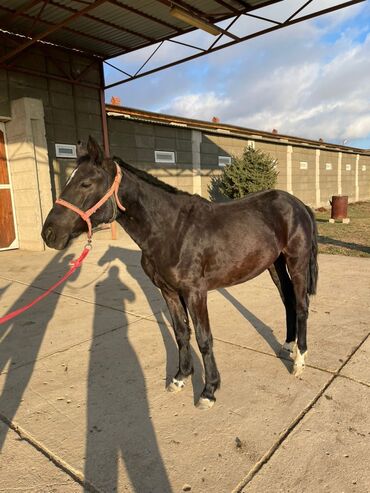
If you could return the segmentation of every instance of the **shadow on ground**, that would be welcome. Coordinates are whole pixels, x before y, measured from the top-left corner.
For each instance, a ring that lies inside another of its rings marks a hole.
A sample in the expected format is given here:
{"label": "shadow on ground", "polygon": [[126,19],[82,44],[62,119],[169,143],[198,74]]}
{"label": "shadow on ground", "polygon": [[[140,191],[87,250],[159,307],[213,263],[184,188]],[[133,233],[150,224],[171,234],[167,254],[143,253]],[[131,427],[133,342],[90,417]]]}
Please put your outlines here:
{"label": "shadow on ground", "polygon": [[224,296],[250,323],[256,331],[268,344],[277,357],[281,359],[282,363],[290,373],[292,364],[290,360],[282,357],[281,350],[282,345],[276,338],[273,332],[272,328],[267,325],[246,308],[243,304],[224,288],[218,290],[220,294]]}
{"label": "shadow on ground", "polygon": [[[42,342],[49,323],[52,318],[60,298],[59,294],[51,293],[42,305],[42,313],[37,318],[37,323],[33,320],[32,313],[35,309],[33,308],[0,326],[1,331],[0,356],[0,374],[7,374],[0,398],[0,413],[12,422],[22,400],[23,395],[31,378]],[[63,274],[70,268],[69,263],[74,257],[61,252],[55,255],[43,270],[34,278],[32,285],[37,286],[44,277],[56,272]],[[30,285],[9,309],[7,313],[14,311],[33,301],[41,292]],[[2,426],[0,433],[0,452],[4,444],[8,429],[8,427]],[[69,278],[69,282],[74,280],[79,276],[77,271]],[[59,292],[62,292],[66,282],[59,287]],[[23,367],[23,372],[16,372],[19,367]]]}
{"label": "shadow on ground", "polygon": [[370,247],[368,246],[363,245],[359,244],[335,239],[327,236],[323,236],[319,235],[318,240],[319,244],[331,245],[349,249],[352,250],[359,251],[365,253],[370,254]]}
{"label": "shadow on ground", "polygon": [[[139,361],[128,337],[128,322],[124,313],[122,320],[123,326],[100,338],[102,320],[98,310],[94,316],[93,337],[91,345],[88,377],[87,428],[85,463],[85,476],[87,480],[106,491],[118,491],[119,463],[122,458],[134,492],[148,491],[168,493],[172,491],[158,445],[150,415],[145,378]],[[123,298],[123,307],[135,299],[135,294],[119,278],[119,267],[111,266],[107,278],[99,282],[100,290],[95,289],[95,299],[96,307],[100,305],[99,292],[119,290]]]}

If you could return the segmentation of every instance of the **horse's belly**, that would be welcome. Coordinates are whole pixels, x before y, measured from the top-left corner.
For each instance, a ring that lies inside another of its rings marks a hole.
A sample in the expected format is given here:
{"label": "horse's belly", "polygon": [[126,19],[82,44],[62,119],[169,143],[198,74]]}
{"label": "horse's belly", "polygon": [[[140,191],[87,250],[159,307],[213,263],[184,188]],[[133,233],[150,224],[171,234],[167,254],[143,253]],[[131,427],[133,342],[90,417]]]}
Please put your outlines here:
{"label": "horse's belly", "polygon": [[209,290],[224,287],[230,286],[244,282],[254,278],[271,266],[280,253],[275,249],[266,249],[263,251],[256,251],[248,253],[242,258],[236,258],[232,256],[224,257],[219,256],[212,262],[205,264],[204,274],[207,284]]}

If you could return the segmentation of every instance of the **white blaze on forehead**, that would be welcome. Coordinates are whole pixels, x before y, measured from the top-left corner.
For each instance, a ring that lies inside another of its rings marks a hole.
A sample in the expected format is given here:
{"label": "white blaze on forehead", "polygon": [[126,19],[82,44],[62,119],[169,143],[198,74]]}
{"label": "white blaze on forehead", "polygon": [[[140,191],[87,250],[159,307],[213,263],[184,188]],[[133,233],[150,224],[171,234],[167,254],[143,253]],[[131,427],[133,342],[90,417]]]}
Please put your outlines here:
{"label": "white blaze on forehead", "polygon": [[75,168],[72,172],[68,179],[66,183],[66,185],[68,185],[74,176],[77,170],[77,168]]}

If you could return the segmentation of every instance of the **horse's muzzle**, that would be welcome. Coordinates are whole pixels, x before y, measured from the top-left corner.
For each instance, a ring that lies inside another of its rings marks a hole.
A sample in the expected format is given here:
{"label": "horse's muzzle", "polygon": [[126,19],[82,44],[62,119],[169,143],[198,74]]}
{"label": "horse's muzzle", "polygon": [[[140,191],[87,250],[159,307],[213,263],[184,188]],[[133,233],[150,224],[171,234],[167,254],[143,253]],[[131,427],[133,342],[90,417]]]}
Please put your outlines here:
{"label": "horse's muzzle", "polygon": [[44,241],[49,248],[53,248],[57,250],[63,250],[67,245],[69,240],[69,236],[68,235],[64,235],[58,238],[52,226],[47,226],[45,224],[42,230],[41,235]]}

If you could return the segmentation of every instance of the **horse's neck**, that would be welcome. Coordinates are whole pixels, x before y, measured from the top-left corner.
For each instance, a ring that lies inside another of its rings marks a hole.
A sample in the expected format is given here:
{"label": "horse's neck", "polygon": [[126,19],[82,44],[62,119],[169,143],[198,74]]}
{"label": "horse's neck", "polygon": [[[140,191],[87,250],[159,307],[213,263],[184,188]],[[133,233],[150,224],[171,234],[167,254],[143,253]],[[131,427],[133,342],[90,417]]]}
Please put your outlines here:
{"label": "horse's neck", "polygon": [[120,224],[137,244],[143,249],[152,242],[155,237],[162,234],[169,233],[176,221],[177,215],[182,202],[178,195],[170,193],[155,185],[147,182],[128,171],[124,171],[123,176],[123,183],[120,188],[119,197],[122,204],[126,207],[126,212],[122,213],[117,220]]}

